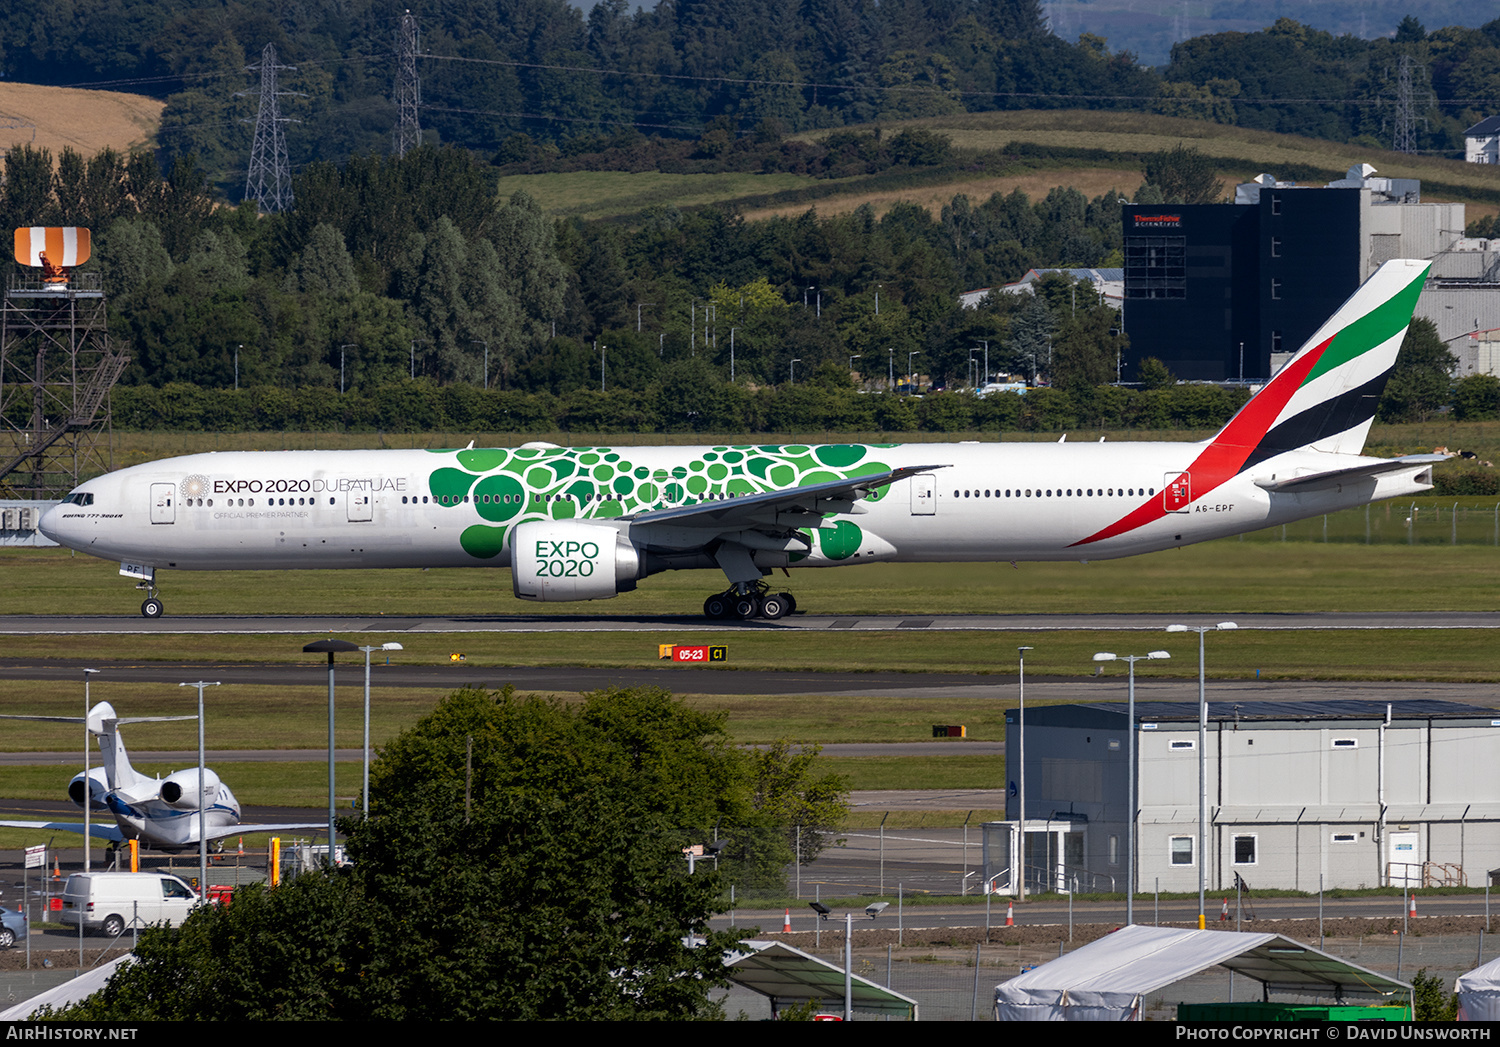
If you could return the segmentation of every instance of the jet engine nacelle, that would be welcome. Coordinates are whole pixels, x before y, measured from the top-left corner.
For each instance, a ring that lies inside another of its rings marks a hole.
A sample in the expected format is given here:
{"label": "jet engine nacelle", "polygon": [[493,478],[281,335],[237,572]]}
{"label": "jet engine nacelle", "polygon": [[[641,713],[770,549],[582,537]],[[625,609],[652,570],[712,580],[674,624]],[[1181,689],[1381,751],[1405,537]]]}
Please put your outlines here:
{"label": "jet engine nacelle", "polygon": [[[102,768],[94,768],[89,771],[89,781],[90,809],[97,811],[107,810],[105,799],[108,789],[106,771]],[[68,787],[68,798],[80,809],[84,807],[85,790],[84,775],[81,773],[74,776]]]}
{"label": "jet engine nacelle", "polygon": [[[162,781],[159,794],[161,800],[174,809],[183,810],[197,810],[199,805],[199,793],[198,770],[194,768],[177,772]],[[220,780],[213,770],[205,770],[203,784],[203,802],[206,807],[216,803],[220,788]]]}
{"label": "jet engine nacelle", "polygon": [[511,561],[514,592],[517,598],[538,601],[569,601],[607,599],[634,589],[641,570],[640,553],[624,534],[615,528],[581,521],[535,521],[518,525],[512,539]]}

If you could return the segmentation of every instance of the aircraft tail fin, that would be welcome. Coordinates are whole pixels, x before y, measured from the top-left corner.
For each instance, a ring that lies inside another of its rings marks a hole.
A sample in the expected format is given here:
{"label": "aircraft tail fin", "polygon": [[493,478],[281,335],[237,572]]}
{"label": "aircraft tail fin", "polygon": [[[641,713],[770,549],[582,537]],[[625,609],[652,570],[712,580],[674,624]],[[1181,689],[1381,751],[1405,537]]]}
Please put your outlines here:
{"label": "aircraft tail fin", "polygon": [[1239,461],[1239,471],[1288,451],[1306,448],[1338,454],[1360,454],[1369,431],[1380,396],[1391,373],[1431,263],[1400,259],[1386,262],[1311,336],[1305,344],[1209,443]]}
{"label": "aircraft tail fin", "polygon": [[118,728],[120,721],[111,705],[106,701],[91,708],[88,718],[88,730],[97,737],[108,786],[111,791],[132,785],[143,778],[132,766]]}

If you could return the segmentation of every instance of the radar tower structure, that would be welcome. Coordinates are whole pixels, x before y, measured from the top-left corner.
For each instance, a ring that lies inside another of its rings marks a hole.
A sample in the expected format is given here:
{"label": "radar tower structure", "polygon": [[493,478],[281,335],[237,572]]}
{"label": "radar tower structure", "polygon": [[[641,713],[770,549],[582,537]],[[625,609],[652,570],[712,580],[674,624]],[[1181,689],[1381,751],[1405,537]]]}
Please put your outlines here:
{"label": "radar tower structure", "polygon": [[109,392],[129,362],[129,354],[111,347],[107,332],[106,299],[100,271],[76,271],[91,255],[90,229],[79,227],[53,228],[31,227],[14,230],[14,258],[21,268],[10,273],[0,311],[0,497],[39,500],[58,500],[87,476],[113,469]]}

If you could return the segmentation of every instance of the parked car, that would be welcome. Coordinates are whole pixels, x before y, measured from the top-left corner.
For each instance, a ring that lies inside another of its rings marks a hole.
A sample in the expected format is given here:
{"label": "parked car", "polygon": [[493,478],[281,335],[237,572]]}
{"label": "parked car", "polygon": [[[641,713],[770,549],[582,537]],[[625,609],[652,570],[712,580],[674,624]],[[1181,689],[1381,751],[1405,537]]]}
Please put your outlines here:
{"label": "parked car", "polygon": [[85,930],[116,937],[131,927],[142,927],[165,921],[169,925],[179,924],[199,901],[198,895],[183,881],[174,876],[156,873],[132,873],[102,872],[72,874],[63,891],[61,923],[77,927],[81,922]]}
{"label": "parked car", "polygon": [[0,948],[9,948],[26,939],[28,934],[27,922],[23,913],[19,910],[13,910],[0,907]]}

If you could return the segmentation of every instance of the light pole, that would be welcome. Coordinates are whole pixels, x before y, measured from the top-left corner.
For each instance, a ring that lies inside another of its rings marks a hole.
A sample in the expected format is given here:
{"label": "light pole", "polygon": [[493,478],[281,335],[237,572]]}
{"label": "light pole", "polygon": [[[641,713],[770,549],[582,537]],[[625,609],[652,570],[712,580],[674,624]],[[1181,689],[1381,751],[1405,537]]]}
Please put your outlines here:
{"label": "light pole", "polygon": [[895,390],[894,377],[894,348],[888,348],[889,358],[889,372],[888,379],[890,388],[890,392],[894,394]]}
{"label": "light pole", "polygon": [[364,706],[362,801],[362,816],[368,819],[369,801],[370,730],[371,653],[377,651],[403,650],[403,646],[396,642],[388,642],[378,646],[362,646],[358,649],[365,652]]}
{"label": "light pole", "polygon": [[862,354],[855,354],[850,356],[850,361],[849,368],[852,376],[854,372],[854,361],[858,359],[862,358]]}
{"label": "light pole", "polygon": [[83,870],[88,873],[91,867],[91,837],[90,818],[92,802],[92,788],[89,776],[91,731],[90,730],[90,676],[102,671],[92,668],[84,668],[85,700],[83,724],[85,728],[84,741],[83,785],[84,789],[84,829],[83,833],[84,857]]}
{"label": "light pole", "polygon": [[1126,924],[1133,925],[1133,897],[1135,892],[1136,874],[1135,850],[1136,800],[1137,728],[1134,712],[1134,679],[1135,663],[1140,660],[1170,659],[1169,651],[1154,651],[1145,655],[1123,656],[1105,652],[1096,653],[1092,659],[1096,662],[1123,660],[1129,662],[1129,677],[1127,719],[1128,747],[1128,783]]}
{"label": "light pole", "polygon": [[737,327],[732,326],[730,331],[731,339],[730,343],[731,353],[731,385],[735,380],[735,338]]}
{"label": "light pole", "polygon": [[488,390],[488,374],[489,352],[487,340],[470,340],[476,344],[481,344],[484,348],[483,371],[483,389]]}
{"label": "light pole", "polygon": [[988,362],[988,339],[979,339],[984,348],[984,363],[985,373],[982,381],[979,385],[982,387],[990,382],[990,374]]}
{"label": "light pole", "polygon": [[1209,631],[1238,629],[1235,622],[1222,622],[1212,626],[1190,626],[1179,624],[1169,625],[1166,631],[1170,633],[1195,632],[1199,635],[1199,726],[1198,735],[1199,765],[1199,797],[1198,884],[1199,906],[1198,927],[1206,930],[1205,893],[1207,854],[1207,771],[1206,756],[1207,710],[1205,691],[1205,634]]}
{"label": "light pole", "polygon": [[908,377],[912,392],[915,393],[916,389],[916,384],[914,378],[912,360],[915,355],[919,355],[921,351],[910,351],[908,354]]}
{"label": "light pole", "polygon": [[348,348],[358,348],[358,345],[354,343],[349,343],[340,345],[340,393],[342,396],[345,392],[345,350]]}
{"label": "light pole", "polygon": [[351,652],[359,649],[353,642],[329,638],[304,645],[303,653],[327,653],[327,684],[328,688],[327,713],[328,815],[328,864],[331,868],[335,863],[335,710],[334,706],[335,684],[335,654],[341,652]]}
{"label": "light pole", "polygon": [[197,688],[198,754],[199,868],[199,895],[201,900],[207,900],[207,887],[206,801],[205,786],[206,771],[204,711],[204,688],[208,686],[218,686],[219,681],[180,682],[179,686],[192,687]]}
{"label": "light pole", "polygon": [[790,384],[795,384],[795,363],[800,362],[800,358],[793,358],[790,362]]}
{"label": "light pole", "polygon": [[1017,754],[1018,772],[1018,819],[1020,823],[1020,865],[1021,873],[1017,889],[1019,901],[1025,902],[1026,849],[1025,774],[1024,697],[1024,663],[1025,653],[1035,648],[1021,645],[1018,649],[1019,669],[1019,704]]}

